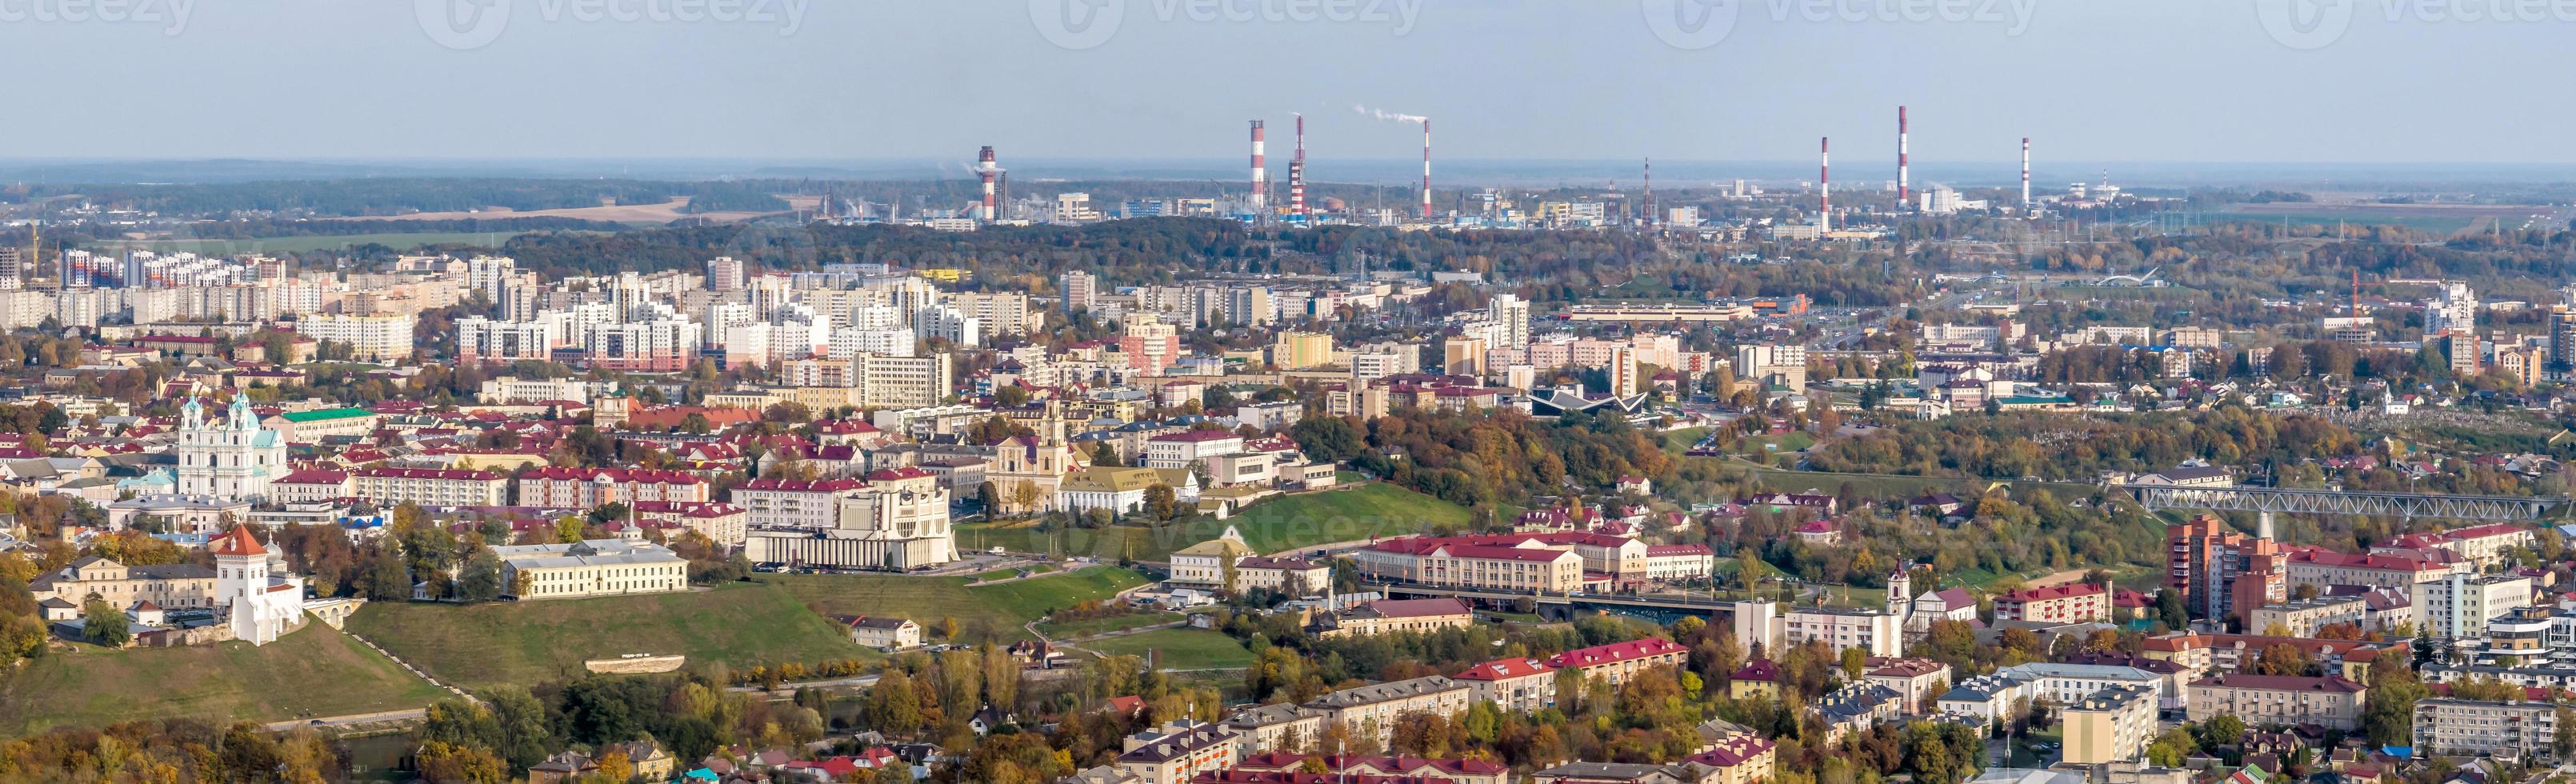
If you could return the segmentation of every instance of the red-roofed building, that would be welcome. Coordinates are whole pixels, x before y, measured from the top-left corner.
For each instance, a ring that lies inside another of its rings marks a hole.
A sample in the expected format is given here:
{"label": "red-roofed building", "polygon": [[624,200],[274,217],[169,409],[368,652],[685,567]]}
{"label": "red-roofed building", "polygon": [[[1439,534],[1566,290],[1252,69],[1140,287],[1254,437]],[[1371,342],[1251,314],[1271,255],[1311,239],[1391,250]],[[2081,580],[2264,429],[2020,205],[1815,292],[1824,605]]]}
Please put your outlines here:
{"label": "red-roofed building", "polygon": [[786,527],[816,529],[832,528],[837,521],[839,499],[854,497],[867,487],[866,483],[856,479],[802,480],[764,478],[748,481],[729,490],[732,503],[745,509],[747,525],[752,528]]}
{"label": "red-roofed building", "polygon": [[1163,469],[1180,469],[1196,467],[1209,458],[1238,453],[1244,451],[1244,439],[1231,431],[1219,429],[1194,430],[1155,436],[1147,440],[1144,467]]}
{"label": "red-roofed building", "polygon": [[2509,548],[2531,547],[2535,541],[2535,528],[2516,524],[2491,524],[2435,533],[2404,535],[2370,549],[2373,554],[2401,553],[2411,550],[2439,549],[2455,554],[2461,559],[2485,567],[2500,559]]}
{"label": "red-roofed building", "polygon": [[267,552],[263,545],[251,534],[248,525],[236,525],[226,533],[208,544],[210,552],[217,556],[249,557],[265,556]]}
{"label": "red-roofed building", "polygon": [[2103,586],[2079,583],[2072,583],[2046,587],[2016,590],[1994,598],[1994,617],[1997,622],[2012,621],[2051,624],[2069,624],[2107,621],[2110,617],[2109,596]]}
{"label": "red-roofed building", "polygon": [[1507,713],[1526,714],[1554,705],[1555,699],[1555,668],[1534,659],[1524,658],[1497,659],[1476,665],[1453,676],[1453,680],[1468,684],[1473,701],[1492,702]]}
{"label": "red-roofed building", "polygon": [[2206,721],[2220,715],[2235,715],[2251,725],[2292,725],[2311,724],[2347,731],[2360,728],[2361,711],[2368,687],[2339,676],[2308,677],[2235,674],[2202,679],[2191,683],[2186,690],[2186,714],[2192,722]]}
{"label": "red-roofed building", "polygon": [[678,471],[608,468],[564,468],[548,467],[525,473],[519,479],[518,504],[522,506],[588,509],[611,503],[630,503],[638,501],[704,502],[709,500],[709,483],[696,475]]}
{"label": "red-roofed building", "polygon": [[1333,615],[1324,625],[1318,637],[1357,636],[1396,632],[1426,633],[1453,628],[1465,628],[1473,622],[1472,612],[1464,601],[1453,597],[1405,600],[1383,599]]}
{"label": "red-roofed building", "polygon": [[[2309,548],[2291,554],[2287,560],[2287,580],[2290,585],[2313,585],[2321,588],[2337,585],[2371,586],[2407,590],[2418,584],[2438,580],[2454,571],[2455,566],[2421,559],[2389,555],[2356,555]],[[2464,561],[2459,567],[2471,568]]]}
{"label": "red-roofed building", "polygon": [[425,506],[500,506],[508,504],[509,478],[505,475],[489,471],[421,468],[369,468],[351,474],[353,496],[367,500],[381,507],[389,507],[407,502]]}
{"label": "red-roofed building", "polygon": [[1426,784],[1509,784],[1510,768],[1495,762],[1473,758],[1439,759],[1403,756],[1387,757],[1312,755],[1284,752],[1271,752],[1247,756],[1225,773],[1242,778],[1212,778],[1205,773],[1193,782],[1254,782],[1291,781],[1285,778],[1264,778],[1302,774],[1311,759],[1320,761],[1324,770],[1315,781],[1330,782],[1422,782]]}
{"label": "red-roofed building", "polygon": [[355,486],[348,471],[309,468],[291,472],[271,482],[269,497],[279,503],[296,503],[332,500],[351,497]]}
{"label": "red-roofed building", "polygon": [[691,502],[639,501],[630,505],[639,520],[673,524],[706,537],[718,545],[730,548],[740,547],[746,538],[748,514],[743,508],[724,502]]}
{"label": "red-roofed building", "polygon": [[1720,741],[1715,748],[1687,757],[1685,761],[1708,768],[1694,784],[1754,784],[1771,779],[1776,763],[1776,743],[1748,735],[1740,735]]}
{"label": "red-roofed building", "polygon": [[1664,638],[1649,638],[1568,651],[1552,658],[1546,663],[1558,669],[1575,669],[1586,678],[1601,678],[1614,685],[1623,682],[1635,674],[1656,667],[1679,666],[1687,660],[1688,648]]}

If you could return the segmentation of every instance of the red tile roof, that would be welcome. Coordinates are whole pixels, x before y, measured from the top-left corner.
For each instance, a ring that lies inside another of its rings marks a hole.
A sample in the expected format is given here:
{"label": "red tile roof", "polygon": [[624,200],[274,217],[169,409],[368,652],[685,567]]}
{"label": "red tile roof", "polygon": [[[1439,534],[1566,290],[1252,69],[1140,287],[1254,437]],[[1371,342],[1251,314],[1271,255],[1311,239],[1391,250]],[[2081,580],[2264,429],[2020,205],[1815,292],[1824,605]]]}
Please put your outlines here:
{"label": "red tile roof", "polygon": [[803,480],[768,478],[761,478],[748,481],[735,487],[736,490],[831,493],[859,489],[867,485],[856,479],[843,478],[824,480]]}
{"label": "red tile roof", "polygon": [[1598,666],[1661,655],[1685,652],[1686,648],[1670,640],[1661,638],[1650,638],[1642,640],[1618,643],[1568,651],[1550,659],[1548,663],[1557,668]]}
{"label": "red tile roof", "polygon": [[503,475],[489,471],[457,469],[401,468],[386,467],[360,470],[357,475],[363,477],[402,479],[425,479],[487,481],[499,481],[508,478]]}
{"label": "red tile roof", "polygon": [[1524,658],[1507,658],[1476,665],[1454,676],[1455,680],[1491,681],[1552,673],[1554,668],[1534,659]]}
{"label": "red tile roof", "polygon": [[266,550],[250,532],[247,525],[236,525],[231,531],[209,544],[213,554],[220,556],[260,556],[266,554]]}

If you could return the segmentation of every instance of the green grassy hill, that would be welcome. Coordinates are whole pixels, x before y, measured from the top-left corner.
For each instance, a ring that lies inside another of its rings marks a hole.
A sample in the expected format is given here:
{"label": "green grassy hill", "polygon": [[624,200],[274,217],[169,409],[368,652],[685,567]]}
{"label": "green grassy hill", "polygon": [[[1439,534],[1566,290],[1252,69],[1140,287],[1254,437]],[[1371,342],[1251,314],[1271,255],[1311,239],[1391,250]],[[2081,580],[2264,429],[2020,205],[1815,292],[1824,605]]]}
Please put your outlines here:
{"label": "green grassy hill", "polygon": [[1032,526],[1006,527],[970,524],[958,526],[960,548],[1002,546],[1014,552],[1035,552],[1106,559],[1165,560],[1172,551],[1217,537],[1230,525],[1237,527],[1255,550],[1271,553],[1329,543],[1419,533],[1439,524],[1464,525],[1473,518],[1470,509],[1388,484],[1373,482],[1345,490],[1300,494],[1259,502],[1226,521],[1198,516],[1156,528],[1121,526],[1103,529],[1069,529],[1043,534]]}
{"label": "green grassy hill", "polygon": [[89,726],[146,718],[200,717],[220,721],[243,719],[266,722],[293,720],[303,715],[338,716],[420,708],[448,694],[345,635],[318,622],[262,647],[239,642],[171,648],[111,650],[82,645],[68,652],[53,652],[15,674],[0,675],[0,679],[0,737],[15,737],[65,726]]}
{"label": "green grassy hill", "polygon": [[1109,655],[1131,655],[1145,658],[1149,651],[1159,652],[1159,667],[1169,670],[1196,670],[1249,667],[1256,657],[1239,641],[1213,629],[1174,628],[1156,630],[1085,643],[1081,646]]}
{"label": "green grassy hill", "polygon": [[584,660],[638,653],[687,655],[690,666],[719,661],[738,668],[782,662],[806,663],[870,655],[871,651],[854,645],[836,624],[807,610],[794,596],[768,584],[733,584],[708,591],[600,598],[456,605],[371,603],[350,621],[349,628],[444,681],[469,689],[505,683],[526,685],[580,676]]}
{"label": "green grassy hill", "polygon": [[759,575],[764,584],[773,585],[828,614],[897,616],[906,617],[933,629],[942,618],[955,618],[963,632],[1010,642],[1027,638],[1025,624],[1055,609],[1092,599],[1105,599],[1121,591],[1144,584],[1146,578],[1132,571],[1105,566],[985,586],[967,587],[972,577],[920,577],[886,574],[834,575]]}

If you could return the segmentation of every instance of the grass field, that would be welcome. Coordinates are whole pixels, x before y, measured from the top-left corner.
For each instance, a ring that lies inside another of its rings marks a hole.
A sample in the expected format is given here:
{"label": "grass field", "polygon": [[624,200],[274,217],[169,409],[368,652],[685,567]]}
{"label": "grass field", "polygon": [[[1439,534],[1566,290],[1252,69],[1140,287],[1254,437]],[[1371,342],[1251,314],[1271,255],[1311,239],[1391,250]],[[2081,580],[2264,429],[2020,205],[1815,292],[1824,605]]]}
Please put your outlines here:
{"label": "grass field", "polygon": [[1085,619],[1066,622],[1050,622],[1039,624],[1038,629],[1051,638],[1059,639],[1080,637],[1186,620],[1184,615],[1166,612],[1141,612],[1128,615]]}
{"label": "grass field", "polygon": [[1254,655],[1238,641],[1218,631],[1207,629],[1163,629],[1082,644],[1087,648],[1109,655],[1129,655],[1144,657],[1150,650],[1159,652],[1159,666],[1164,669],[1193,670],[1248,667],[1253,661]]}
{"label": "grass field", "polygon": [[1056,566],[1050,562],[1031,565],[996,569],[976,574],[975,578],[979,580],[996,580],[1017,578],[1024,570],[1033,576],[1046,574],[1056,571]]}
{"label": "grass field", "polygon": [[463,605],[370,603],[349,622],[350,629],[447,682],[469,689],[504,683],[527,685],[579,677],[585,660],[637,653],[686,655],[691,666],[718,660],[737,668],[791,661],[805,663],[869,655],[831,621],[806,610],[794,595],[775,586],[735,584],[708,591],[602,598]]}
{"label": "grass field", "polygon": [[897,575],[760,575],[757,579],[829,614],[903,616],[934,629],[942,619],[955,618],[963,633],[1006,641],[1026,640],[1025,624],[1057,608],[1092,599],[1104,599],[1147,582],[1143,576],[1132,571],[1108,567],[1095,567],[1079,571],[969,588],[969,577],[916,577]]}
{"label": "grass field", "polygon": [[1165,560],[1172,551],[1218,537],[1230,524],[1242,532],[1250,546],[1264,554],[1323,544],[1421,532],[1436,524],[1463,525],[1473,517],[1468,509],[1385,483],[1368,483],[1352,489],[1300,494],[1261,502],[1224,521],[1200,516],[1158,528],[1120,526],[1104,529],[1072,529],[1042,534],[1033,526],[957,525],[960,546],[977,549],[1000,545],[1016,552],[1038,552],[1106,559]]}
{"label": "grass field", "polygon": [[433,245],[452,244],[498,247],[522,232],[404,232],[343,235],[317,235],[238,239],[108,240],[96,243],[101,246],[125,249],[142,249],[162,253],[191,252],[201,254],[223,254],[301,252],[344,249],[369,244],[378,244],[401,250]]}
{"label": "grass field", "polygon": [[427,705],[446,693],[330,627],[315,622],[264,647],[237,642],[171,648],[111,650],[88,646],[50,654],[0,683],[0,737],[16,737],[60,726],[88,726],[145,718],[201,717],[219,721],[245,719],[265,722],[410,709]]}

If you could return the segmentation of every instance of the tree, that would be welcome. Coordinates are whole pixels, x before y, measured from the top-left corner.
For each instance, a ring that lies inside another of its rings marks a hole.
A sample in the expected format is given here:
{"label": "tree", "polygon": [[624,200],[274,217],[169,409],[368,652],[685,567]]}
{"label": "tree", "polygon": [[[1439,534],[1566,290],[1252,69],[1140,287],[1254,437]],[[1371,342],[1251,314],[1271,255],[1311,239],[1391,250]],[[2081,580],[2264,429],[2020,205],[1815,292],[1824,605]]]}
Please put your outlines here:
{"label": "tree", "polygon": [[494,601],[501,597],[503,590],[501,564],[496,554],[489,547],[477,551],[465,564],[458,585],[458,599],[470,603]]}
{"label": "tree", "polygon": [[1176,493],[1170,486],[1157,482],[1144,490],[1144,503],[1148,515],[1159,521],[1169,522],[1178,516]]}
{"label": "tree", "polygon": [[2201,724],[2198,738],[2202,746],[2211,747],[2234,746],[2241,740],[2246,728],[2243,720],[2231,714],[2221,714]]}
{"label": "tree", "polygon": [[429,741],[421,746],[417,756],[419,772],[424,780],[440,782],[461,782],[465,784],[502,784],[510,780],[504,763],[490,752],[477,748],[452,744],[442,741]]}
{"label": "tree", "polygon": [[2189,628],[2187,610],[2180,592],[2170,588],[2159,589],[2156,598],[2157,617],[2170,629],[2179,631]]}
{"label": "tree", "polygon": [[369,601],[407,601],[412,595],[412,582],[402,558],[391,547],[381,548],[369,566],[364,590]]}
{"label": "tree", "polygon": [[84,604],[83,620],[85,635],[92,642],[102,646],[114,648],[122,647],[132,640],[132,635],[128,617],[125,612],[113,604],[102,599],[92,599]]}

